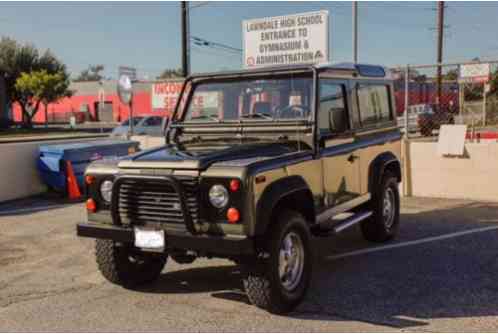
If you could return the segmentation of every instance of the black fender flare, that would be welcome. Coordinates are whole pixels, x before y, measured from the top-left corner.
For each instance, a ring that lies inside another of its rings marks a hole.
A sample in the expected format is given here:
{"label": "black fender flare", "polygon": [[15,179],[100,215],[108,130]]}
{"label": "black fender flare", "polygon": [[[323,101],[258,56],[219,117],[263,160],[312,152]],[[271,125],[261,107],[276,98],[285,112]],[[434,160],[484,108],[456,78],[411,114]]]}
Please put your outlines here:
{"label": "black fender flare", "polygon": [[401,165],[397,157],[391,152],[384,152],[377,156],[371,163],[369,167],[368,184],[368,190],[372,195],[378,187],[386,170],[392,170],[397,178],[398,183],[402,181]]}
{"label": "black fender flare", "polygon": [[280,201],[287,197],[298,194],[302,194],[311,201],[309,204],[313,211],[313,219],[314,217],[314,206],[312,193],[306,181],[301,176],[293,175],[277,180],[266,187],[262,195],[257,202],[256,207],[255,235],[263,235],[271,223],[271,214]]}

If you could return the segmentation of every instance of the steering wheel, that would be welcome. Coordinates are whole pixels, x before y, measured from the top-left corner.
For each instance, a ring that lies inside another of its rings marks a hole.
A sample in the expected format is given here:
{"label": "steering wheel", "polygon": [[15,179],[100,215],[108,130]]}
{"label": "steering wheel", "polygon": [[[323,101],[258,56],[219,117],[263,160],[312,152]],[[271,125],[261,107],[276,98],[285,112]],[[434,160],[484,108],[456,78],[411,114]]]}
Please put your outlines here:
{"label": "steering wheel", "polygon": [[304,105],[289,105],[285,107],[278,107],[276,111],[278,118],[304,118],[306,114],[310,112],[310,108],[308,106]]}

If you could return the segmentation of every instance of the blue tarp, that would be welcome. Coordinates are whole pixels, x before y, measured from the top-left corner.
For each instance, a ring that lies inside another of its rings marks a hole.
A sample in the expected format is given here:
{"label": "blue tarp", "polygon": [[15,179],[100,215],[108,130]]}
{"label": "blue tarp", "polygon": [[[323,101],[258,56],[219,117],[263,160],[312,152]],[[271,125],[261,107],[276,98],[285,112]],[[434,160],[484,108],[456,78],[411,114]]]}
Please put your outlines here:
{"label": "blue tarp", "polygon": [[42,179],[49,187],[59,191],[66,191],[66,162],[70,161],[75,175],[81,190],[84,186],[83,178],[86,167],[93,161],[105,158],[110,159],[127,155],[132,152],[138,151],[138,147],[139,143],[135,141],[119,140],[99,140],[94,141],[75,143],[45,145],[41,145],[39,149],[38,169]]}

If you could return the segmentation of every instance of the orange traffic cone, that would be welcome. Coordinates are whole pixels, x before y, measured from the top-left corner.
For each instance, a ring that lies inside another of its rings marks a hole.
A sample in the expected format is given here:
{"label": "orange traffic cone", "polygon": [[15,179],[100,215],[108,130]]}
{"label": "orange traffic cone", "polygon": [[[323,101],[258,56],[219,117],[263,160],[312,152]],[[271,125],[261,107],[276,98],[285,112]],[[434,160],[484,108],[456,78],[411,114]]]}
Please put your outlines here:
{"label": "orange traffic cone", "polygon": [[66,161],[66,169],[67,183],[68,197],[73,200],[78,199],[81,197],[81,193],[73,170],[72,165],[70,161]]}

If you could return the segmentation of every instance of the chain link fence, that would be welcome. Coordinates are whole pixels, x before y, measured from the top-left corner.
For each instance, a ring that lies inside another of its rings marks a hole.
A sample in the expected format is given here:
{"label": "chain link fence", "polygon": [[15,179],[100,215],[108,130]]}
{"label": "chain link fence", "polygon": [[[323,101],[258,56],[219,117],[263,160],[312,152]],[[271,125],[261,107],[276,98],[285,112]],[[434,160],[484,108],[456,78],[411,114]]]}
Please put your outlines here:
{"label": "chain link fence", "polygon": [[395,79],[396,113],[398,124],[406,134],[408,138],[431,138],[436,139],[442,124],[466,124],[468,131],[468,137],[473,139],[475,134],[483,131],[490,132],[498,132],[498,74],[497,69],[498,61],[486,61],[490,68],[489,81],[485,82],[483,78],[470,82],[469,80],[463,81],[460,77],[461,66],[472,64],[480,64],[479,62],[454,64],[408,66],[391,69]]}

